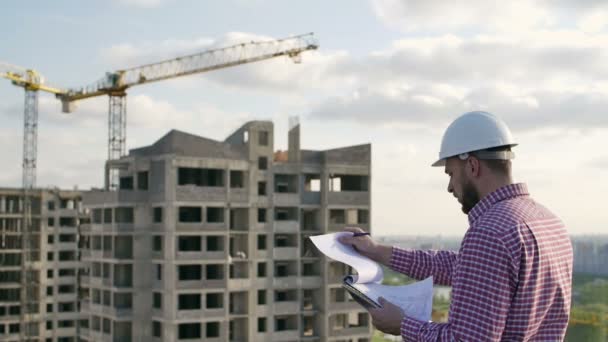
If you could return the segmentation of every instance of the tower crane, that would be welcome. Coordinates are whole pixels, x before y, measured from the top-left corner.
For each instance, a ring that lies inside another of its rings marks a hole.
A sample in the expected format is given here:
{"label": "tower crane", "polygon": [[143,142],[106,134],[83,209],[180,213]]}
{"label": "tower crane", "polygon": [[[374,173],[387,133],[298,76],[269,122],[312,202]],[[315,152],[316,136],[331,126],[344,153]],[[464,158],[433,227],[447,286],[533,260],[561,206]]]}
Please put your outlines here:
{"label": "tower crane", "polygon": [[126,154],[126,91],[129,87],[195,74],[226,68],[243,64],[265,60],[281,56],[288,56],[296,63],[301,63],[301,52],[318,48],[318,43],[311,33],[274,40],[247,42],[226,47],[207,50],[202,52],[127,69],[109,72],[97,82],[81,88],[69,89],[64,93],[55,94],[62,102],[63,111],[70,113],[74,108],[74,101],[105,95],[109,95],[108,128],[108,159],[106,163],[105,182],[105,189],[116,189],[118,185],[118,171],[112,162],[118,159]]}
{"label": "tower crane", "polygon": [[37,313],[39,305],[39,296],[38,292],[39,282],[32,264],[38,260],[40,254],[33,251],[38,244],[34,240],[32,220],[32,200],[33,190],[36,185],[37,141],[38,113],[38,91],[43,91],[55,94],[62,94],[64,90],[44,85],[44,78],[36,71],[0,62],[0,77],[11,80],[13,85],[24,88],[25,93],[23,147],[22,181],[23,191],[22,222],[20,228],[21,253],[20,298],[20,333],[22,342],[35,335],[36,328],[32,326],[32,314]]}

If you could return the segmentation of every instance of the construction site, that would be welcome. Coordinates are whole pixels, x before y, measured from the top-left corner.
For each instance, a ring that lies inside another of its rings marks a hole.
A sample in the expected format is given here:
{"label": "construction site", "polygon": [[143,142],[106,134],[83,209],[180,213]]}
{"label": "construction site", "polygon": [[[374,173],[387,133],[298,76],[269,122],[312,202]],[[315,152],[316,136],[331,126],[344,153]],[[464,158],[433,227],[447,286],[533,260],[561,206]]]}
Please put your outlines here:
{"label": "construction site", "polygon": [[[307,237],[341,230],[353,224],[371,231],[371,144],[317,151],[300,149],[300,124],[296,118],[290,119],[287,151],[275,150],[275,129],[272,121],[248,121],[221,142],[173,129],[149,146],[126,149],[127,89],[135,86],[285,56],[299,64],[303,52],[319,48],[311,33],[272,41],[249,42],[106,74],[98,83],[74,89],[46,86],[40,73],[0,62],[0,75],[25,90],[23,160],[23,186],[0,189],[0,340],[7,341],[65,342],[72,341],[339,341],[360,342],[371,341],[372,327],[368,312],[351,299],[341,285],[343,276],[351,270],[319,254]],[[36,186],[37,156],[38,92],[54,93],[65,112],[75,111],[74,102],[98,96],[109,96],[108,144],[103,187],[87,190],[42,189]]]}

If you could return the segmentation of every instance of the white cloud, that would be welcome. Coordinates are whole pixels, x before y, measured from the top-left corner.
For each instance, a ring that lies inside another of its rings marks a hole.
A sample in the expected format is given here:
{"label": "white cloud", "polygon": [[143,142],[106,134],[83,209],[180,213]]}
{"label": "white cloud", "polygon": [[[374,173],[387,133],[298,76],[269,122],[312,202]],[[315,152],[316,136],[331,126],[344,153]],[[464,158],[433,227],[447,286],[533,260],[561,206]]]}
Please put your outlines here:
{"label": "white cloud", "polygon": [[581,16],[578,22],[578,26],[582,31],[590,33],[595,33],[603,31],[607,27],[608,23],[608,9],[602,9],[604,10],[591,11]]}
{"label": "white cloud", "polygon": [[429,0],[424,1],[410,0],[372,0],[373,9],[378,18],[391,27],[400,29],[404,31],[416,31],[420,30],[441,31],[460,29],[478,29],[482,27],[495,31],[521,31],[536,27],[546,26],[556,20],[548,10],[534,1],[519,0],[503,1],[491,1],[477,0],[455,1]]}
{"label": "white cloud", "polygon": [[608,35],[599,34],[591,35],[575,31],[538,31],[527,37],[516,37],[500,34],[465,37],[450,35],[417,38],[411,37],[398,40],[385,50],[377,51],[359,60],[348,59],[334,66],[329,73],[353,79],[352,86],[345,92],[326,97],[310,110],[311,116],[320,119],[344,120],[374,125],[396,124],[432,126],[446,122],[458,114],[466,111],[482,109],[500,114],[517,129],[530,130],[540,126],[583,129],[595,127],[608,127],[608,120],[602,111],[608,104],[608,67],[604,61],[608,56]]}
{"label": "white cloud", "polygon": [[605,11],[608,7],[606,2],[601,0],[582,1],[578,0],[544,0],[534,1],[522,0],[500,1],[469,0],[457,1],[428,0],[424,1],[410,0],[371,0],[372,7],[377,17],[389,27],[407,32],[418,31],[424,31],[437,33],[458,31],[467,32],[467,31],[508,32],[520,35],[527,35],[530,31],[548,28],[554,29],[566,22],[578,22],[578,26],[586,31],[597,32],[605,28]]}

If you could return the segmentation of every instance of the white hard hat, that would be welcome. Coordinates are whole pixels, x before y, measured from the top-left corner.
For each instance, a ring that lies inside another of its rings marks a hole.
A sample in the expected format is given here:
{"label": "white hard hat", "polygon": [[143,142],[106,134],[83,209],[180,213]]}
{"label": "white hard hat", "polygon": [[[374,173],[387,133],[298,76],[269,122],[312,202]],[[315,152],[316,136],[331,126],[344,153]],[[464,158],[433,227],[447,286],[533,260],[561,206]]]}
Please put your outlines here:
{"label": "white hard hat", "polygon": [[[481,111],[474,111],[463,114],[452,122],[446,130],[442,138],[441,147],[439,154],[439,159],[431,166],[444,166],[447,158],[463,155],[465,160],[468,153],[502,146],[516,146],[517,144],[514,140],[509,129],[505,123],[495,116],[489,113]],[[485,152],[485,159],[512,159],[515,155],[509,151],[502,152]]]}

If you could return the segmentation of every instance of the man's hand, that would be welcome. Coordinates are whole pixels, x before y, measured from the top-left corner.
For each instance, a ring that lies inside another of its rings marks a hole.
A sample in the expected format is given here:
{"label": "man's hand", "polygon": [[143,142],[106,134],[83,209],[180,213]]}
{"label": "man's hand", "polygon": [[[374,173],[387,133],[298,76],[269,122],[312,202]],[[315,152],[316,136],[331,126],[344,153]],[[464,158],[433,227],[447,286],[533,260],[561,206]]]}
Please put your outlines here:
{"label": "man's hand", "polygon": [[[362,255],[367,257],[375,261],[388,266],[389,265],[392,252],[392,247],[379,244],[372,240],[368,235],[362,236],[357,236],[347,235],[339,238],[340,242],[346,245],[350,245]],[[348,227],[344,230],[353,233],[364,233],[365,231],[357,227]]]}
{"label": "man's hand", "polygon": [[404,315],[401,309],[395,305],[385,300],[384,298],[380,297],[379,300],[379,304],[383,307],[376,309],[369,309],[369,312],[372,317],[372,322],[375,327],[379,330],[385,333],[393,335],[401,335],[401,323],[404,317]]}

